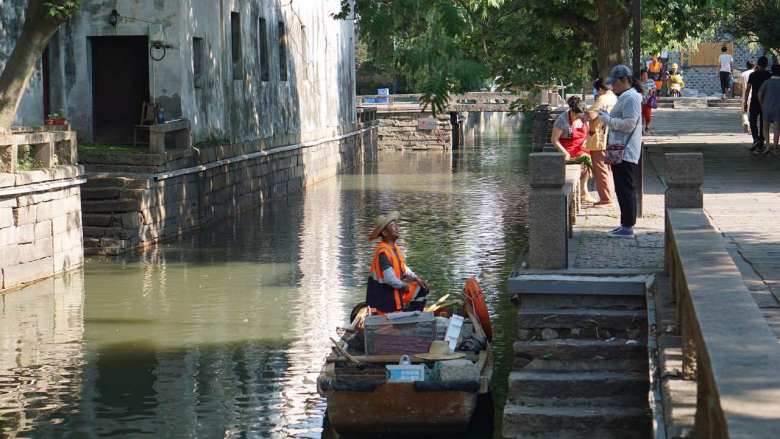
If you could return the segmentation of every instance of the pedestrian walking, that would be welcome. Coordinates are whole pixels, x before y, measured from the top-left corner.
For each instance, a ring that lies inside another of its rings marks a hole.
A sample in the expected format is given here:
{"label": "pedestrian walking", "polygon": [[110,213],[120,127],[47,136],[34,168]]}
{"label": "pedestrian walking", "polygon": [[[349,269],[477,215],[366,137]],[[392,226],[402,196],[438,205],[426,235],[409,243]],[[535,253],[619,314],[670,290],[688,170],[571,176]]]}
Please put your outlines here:
{"label": "pedestrian walking", "polygon": [[761,105],[753,91],[759,91],[764,82],[770,79],[771,73],[767,71],[768,63],[768,59],[766,56],[758,57],[756,68],[754,72],[750,74],[745,95],[747,96],[743,101],[743,111],[748,111],[751,134],[753,139],[753,144],[750,151],[755,154],[766,153],[767,151],[764,145],[765,139],[763,135],[764,131],[764,122]]}
{"label": "pedestrian walking", "polygon": [[641,154],[642,144],[641,114],[642,96],[642,88],[638,81],[633,78],[632,70],[624,65],[616,65],[611,71],[605,83],[611,86],[618,99],[611,112],[599,111],[599,118],[609,129],[607,152],[607,160],[611,165],[615,189],[621,214],[620,225],[608,233],[613,237],[633,237],[637,214],[636,181],[638,174],[638,165]]}
{"label": "pedestrian walking", "polygon": [[771,72],[772,76],[769,80],[765,81],[761,87],[757,92],[757,96],[761,106],[763,118],[763,136],[768,144],[770,140],[770,132],[774,131],[774,143],[771,147],[766,149],[776,155],[780,154],[780,145],[778,144],[780,139],[780,64],[773,64]]}
{"label": "pedestrian walking", "polygon": [[598,111],[611,112],[618,99],[601,77],[594,82],[594,87],[597,91],[597,97],[593,105],[588,108],[589,124],[589,134],[586,146],[590,153],[593,167],[593,175],[599,199],[593,206],[605,206],[613,203],[613,190],[612,177],[609,165],[605,162],[608,130],[598,117]]}
{"label": "pedestrian walking", "polygon": [[732,78],[731,78],[734,62],[733,58],[728,52],[728,48],[724,45],[721,49],[721,54],[718,59],[719,67],[719,77],[722,93],[722,99],[726,99],[728,93],[730,93],[732,82]]}
{"label": "pedestrian walking", "polygon": [[577,96],[572,96],[567,101],[569,109],[558,116],[554,123],[550,142],[564,155],[567,164],[580,164],[582,169],[580,177],[581,201],[594,204],[596,200],[589,195],[588,184],[592,171],[592,160],[589,152],[585,146],[589,130],[588,118],[584,108],[581,98]]}
{"label": "pedestrian walking", "polygon": [[651,60],[647,66],[647,71],[649,75],[654,82],[654,88],[659,91],[660,91],[663,85],[662,73],[663,71],[663,63],[659,59],[659,53],[654,53]]}
{"label": "pedestrian walking", "polygon": [[[755,70],[755,64],[750,59],[746,63],[746,69],[740,75],[740,79],[742,91],[742,97],[743,102],[747,99],[748,103],[750,99],[750,94],[748,91],[748,83],[749,77]],[[747,111],[743,111],[742,116],[742,122],[743,128],[746,133],[750,131],[749,117]]]}
{"label": "pedestrian walking", "polygon": [[640,80],[642,88],[642,109],[643,131],[644,135],[649,133],[650,126],[652,119],[652,112],[653,108],[657,107],[657,93],[656,82],[648,77],[648,72],[643,69],[640,72]]}

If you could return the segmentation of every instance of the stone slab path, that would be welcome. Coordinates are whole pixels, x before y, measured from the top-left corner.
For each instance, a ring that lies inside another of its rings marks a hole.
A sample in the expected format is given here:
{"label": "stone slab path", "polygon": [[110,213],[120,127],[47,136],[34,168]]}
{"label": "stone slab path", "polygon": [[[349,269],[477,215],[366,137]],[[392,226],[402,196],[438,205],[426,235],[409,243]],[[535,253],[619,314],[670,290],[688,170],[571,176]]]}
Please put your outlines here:
{"label": "stone slab path", "polygon": [[582,269],[603,268],[663,270],[663,194],[664,154],[670,152],[703,152],[705,165],[704,207],[714,224],[723,234],[728,248],[743,276],[745,282],[776,333],[780,336],[780,225],[780,156],[754,156],[749,153],[751,138],[741,130],[741,116],[736,109],[660,109],[655,111],[651,136],[646,137],[644,216],[638,220],[635,239],[611,239],[605,233],[618,224],[617,209],[586,208],[580,215],[572,245],[572,268]]}

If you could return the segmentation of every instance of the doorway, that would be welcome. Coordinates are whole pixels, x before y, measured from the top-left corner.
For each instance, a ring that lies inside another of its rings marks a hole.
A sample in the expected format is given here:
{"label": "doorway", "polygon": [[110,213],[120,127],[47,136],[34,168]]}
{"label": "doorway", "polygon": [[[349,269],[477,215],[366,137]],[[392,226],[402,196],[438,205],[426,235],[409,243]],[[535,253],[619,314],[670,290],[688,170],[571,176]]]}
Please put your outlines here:
{"label": "doorway", "polygon": [[133,126],[140,123],[143,102],[149,102],[149,75],[148,42],[147,36],[113,36],[111,37],[91,37],[93,117],[93,138],[95,143],[122,144],[131,144],[133,137]]}

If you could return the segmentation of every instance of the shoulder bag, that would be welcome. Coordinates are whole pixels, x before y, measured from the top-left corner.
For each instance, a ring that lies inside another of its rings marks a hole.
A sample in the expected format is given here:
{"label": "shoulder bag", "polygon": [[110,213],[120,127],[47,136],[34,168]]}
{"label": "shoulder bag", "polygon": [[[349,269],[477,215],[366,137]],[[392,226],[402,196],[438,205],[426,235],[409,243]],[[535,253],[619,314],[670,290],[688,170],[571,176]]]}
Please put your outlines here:
{"label": "shoulder bag", "polygon": [[656,109],[658,104],[658,98],[656,94],[652,94],[652,95],[648,97],[647,104],[651,109]]}
{"label": "shoulder bag", "polygon": [[606,148],[605,163],[609,165],[618,165],[622,163],[625,150],[627,144],[629,144],[631,139],[640,125],[642,118],[641,113],[638,120],[637,124],[634,129],[624,143],[618,143],[608,144]]}

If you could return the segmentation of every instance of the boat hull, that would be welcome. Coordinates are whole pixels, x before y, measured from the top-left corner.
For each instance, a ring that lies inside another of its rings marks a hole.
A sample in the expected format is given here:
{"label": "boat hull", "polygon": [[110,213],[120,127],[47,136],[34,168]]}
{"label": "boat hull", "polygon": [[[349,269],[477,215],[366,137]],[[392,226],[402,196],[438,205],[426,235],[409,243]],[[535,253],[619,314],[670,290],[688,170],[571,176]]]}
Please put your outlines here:
{"label": "boat hull", "polygon": [[477,400],[477,393],[458,391],[417,391],[412,384],[400,383],[381,384],[372,392],[334,391],[325,392],[328,402],[328,416],[331,426],[340,433],[354,432],[369,433],[394,432],[458,432],[466,429],[476,408]]}

